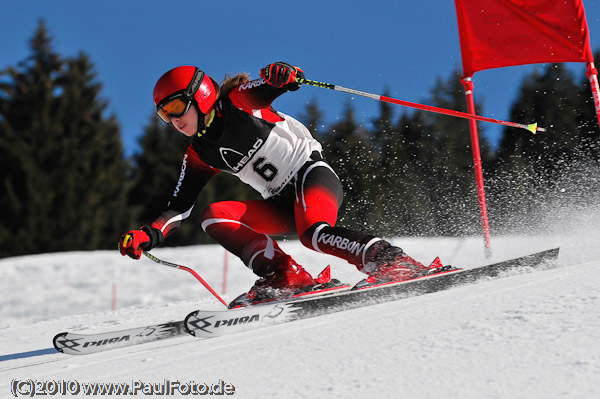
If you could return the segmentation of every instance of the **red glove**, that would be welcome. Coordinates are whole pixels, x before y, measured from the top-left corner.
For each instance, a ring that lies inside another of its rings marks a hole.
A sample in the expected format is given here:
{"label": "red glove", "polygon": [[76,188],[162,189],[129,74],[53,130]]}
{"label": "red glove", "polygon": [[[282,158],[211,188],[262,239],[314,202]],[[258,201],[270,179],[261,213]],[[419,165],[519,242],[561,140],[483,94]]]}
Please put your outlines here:
{"label": "red glove", "polygon": [[294,91],[300,87],[302,83],[295,80],[298,78],[302,80],[305,78],[303,70],[299,68],[283,62],[278,62],[268,65],[260,71],[260,75],[269,85],[279,88],[285,88],[289,90]]}
{"label": "red glove", "polygon": [[148,226],[144,226],[138,230],[132,230],[121,236],[119,243],[119,248],[120,252],[123,256],[127,255],[134,259],[139,259],[143,251],[147,251],[162,243],[164,239],[162,232],[155,228]]}

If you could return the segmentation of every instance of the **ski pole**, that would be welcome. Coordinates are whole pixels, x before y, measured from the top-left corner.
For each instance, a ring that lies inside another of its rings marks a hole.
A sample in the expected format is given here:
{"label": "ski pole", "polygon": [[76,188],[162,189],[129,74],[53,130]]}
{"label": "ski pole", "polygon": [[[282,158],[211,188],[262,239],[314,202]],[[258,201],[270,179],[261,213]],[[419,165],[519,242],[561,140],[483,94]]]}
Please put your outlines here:
{"label": "ski pole", "polygon": [[143,255],[149,259],[159,264],[170,267],[175,268],[186,271],[190,273],[210,292],[222,303],[227,307],[228,305],[210,286],[205,280],[192,269],[188,267],[176,264],[162,260],[153,255],[146,251],[142,251]]}
{"label": "ski pole", "polygon": [[344,92],[369,98],[384,102],[391,103],[427,111],[437,113],[463,118],[498,124],[506,126],[525,129],[534,134],[537,132],[545,132],[546,128],[538,127],[537,123],[525,124],[500,120],[468,113],[433,106],[410,102],[389,97],[365,92],[347,88],[337,85],[315,81],[314,80],[297,78],[296,81],[299,83],[337,91]]}

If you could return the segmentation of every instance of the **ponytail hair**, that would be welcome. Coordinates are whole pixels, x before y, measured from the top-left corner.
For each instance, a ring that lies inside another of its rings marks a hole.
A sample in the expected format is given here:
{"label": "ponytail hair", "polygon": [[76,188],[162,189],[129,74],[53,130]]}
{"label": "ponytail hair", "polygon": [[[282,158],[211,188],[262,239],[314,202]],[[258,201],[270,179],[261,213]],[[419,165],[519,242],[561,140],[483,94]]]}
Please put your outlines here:
{"label": "ponytail hair", "polygon": [[251,79],[248,73],[243,72],[232,77],[226,76],[220,86],[220,92],[218,98],[219,99],[226,97],[234,88],[245,83],[249,82]]}

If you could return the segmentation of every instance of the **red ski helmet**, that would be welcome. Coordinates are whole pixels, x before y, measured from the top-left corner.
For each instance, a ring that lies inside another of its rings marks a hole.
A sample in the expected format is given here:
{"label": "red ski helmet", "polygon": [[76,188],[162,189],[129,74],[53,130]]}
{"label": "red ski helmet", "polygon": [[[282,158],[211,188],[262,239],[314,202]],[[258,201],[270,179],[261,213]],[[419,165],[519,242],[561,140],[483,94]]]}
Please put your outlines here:
{"label": "red ski helmet", "polygon": [[180,66],[170,70],[161,76],[154,87],[153,94],[154,104],[160,112],[160,106],[169,102],[172,98],[181,97],[188,103],[188,108],[190,102],[194,104],[199,112],[203,114],[207,114],[214,104],[217,97],[217,86],[213,79],[198,68],[194,66]]}

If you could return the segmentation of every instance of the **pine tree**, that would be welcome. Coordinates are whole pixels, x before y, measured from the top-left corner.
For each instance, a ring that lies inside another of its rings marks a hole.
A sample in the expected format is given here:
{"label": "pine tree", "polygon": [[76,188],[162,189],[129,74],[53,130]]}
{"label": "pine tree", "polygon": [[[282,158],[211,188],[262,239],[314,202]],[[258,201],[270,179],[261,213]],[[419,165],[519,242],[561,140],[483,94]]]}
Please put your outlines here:
{"label": "pine tree", "polygon": [[419,111],[411,113],[404,111],[395,125],[389,131],[389,135],[384,134],[380,159],[381,174],[385,181],[382,185],[384,201],[382,205],[384,210],[383,218],[387,221],[385,233],[389,235],[420,235],[431,230],[431,213],[432,207],[425,178],[427,167],[422,167],[428,163],[422,154],[427,146],[426,121],[423,113]]}
{"label": "pine tree", "polygon": [[[464,120],[447,116],[419,111],[411,112],[404,111],[397,125],[397,138],[386,143],[387,150],[383,152],[383,168],[391,182],[387,189],[390,193],[392,207],[397,210],[398,232],[403,234],[420,235],[461,235],[479,232],[478,204],[476,195],[471,143],[468,125]],[[457,71],[453,71],[446,79],[438,78],[429,98],[424,100],[425,103],[444,108],[466,111],[464,93]],[[489,158],[489,146],[486,140],[481,140],[483,164],[486,165]],[[480,105],[476,104],[477,112],[481,112]],[[389,156],[395,157],[390,161]]]}
{"label": "pine tree", "polygon": [[123,158],[123,150],[118,122],[114,116],[104,117],[108,103],[100,99],[101,84],[95,82],[96,74],[88,58],[83,52],[76,57],[65,60],[66,71],[56,80],[62,91],[57,111],[58,125],[62,125],[62,130],[59,134],[61,141],[60,156],[55,156],[62,186],[56,197],[58,204],[55,209],[60,211],[65,217],[56,222],[54,228],[62,235],[65,230],[70,233],[64,237],[67,250],[74,244],[79,249],[113,248],[125,224],[126,218],[125,176],[127,172],[127,165]]}
{"label": "pine tree", "polygon": [[9,76],[10,80],[2,83],[0,101],[1,113],[0,138],[1,180],[7,196],[2,195],[0,204],[5,211],[0,217],[0,257],[34,252],[35,248],[31,241],[50,241],[51,237],[40,236],[32,237],[38,228],[45,230],[44,226],[51,221],[39,216],[50,213],[51,202],[46,199],[52,184],[40,173],[51,165],[51,160],[41,159],[36,154],[47,143],[46,130],[50,123],[55,105],[54,95],[56,76],[62,72],[62,63],[58,55],[52,52],[49,39],[46,34],[45,26],[42,22],[31,42],[32,55],[17,68],[10,67],[1,73]]}
{"label": "pine tree", "polygon": [[172,195],[180,174],[183,156],[189,143],[189,139],[162,122],[154,114],[145,128],[144,134],[139,141],[140,151],[133,156],[133,172],[128,200],[129,208],[135,213],[136,227],[152,222],[164,210]]}
{"label": "pine tree", "polygon": [[[410,235],[471,234],[480,232],[479,212],[468,123],[461,119],[419,111],[404,111],[398,121],[394,122],[394,108],[382,101],[379,116],[374,119],[372,129],[367,131],[355,122],[353,109],[348,105],[341,121],[331,127],[324,141],[327,158],[334,166],[345,187],[345,205],[341,214],[343,224],[373,231],[383,235]],[[441,107],[466,111],[464,92],[457,71],[453,71],[446,80],[438,79],[431,95],[425,102]],[[491,156],[488,140],[480,139],[483,164],[488,166]],[[476,104],[477,111],[481,113],[481,106]]]}
{"label": "pine tree", "polygon": [[[395,178],[390,179],[391,176],[395,176],[396,161],[401,150],[394,144],[403,139],[399,136],[394,119],[394,108],[391,104],[384,102],[379,102],[379,116],[373,119],[372,128],[369,133],[370,145],[373,149],[375,164],[374,169],[370,174],[370,193],[373,204],[371,215],[371,223],[377,224],[374,228],[382,235],[391,236],[396,232],[398,223],[396,218],[398,211],[397,203],[394,199],[397,189]],[[389,89],[385,88],[382,95],[389,96]]]}
{"label": "pine tree", "polygon": [[312,134],[316,137],[320,135],[323,128],[324,115],[319,107],[316,99],[313,99],[307,104],[305,112],[299,116],[299,120],[307,127]]}
{"label": "pine tree", "polygon": [[83,54],[64,60],[52,50],[52,43],[42,20],[31,41],[32,54],[16,68],[10,67],[2,73],[10,78],[0,86],[0,151],[2,166],[0,181],[7,194],[2,196],[0,205],[5,211],[0,218],[0,256],[67,250],[82,250],[114,247],[122,224],[124,208],[123,184],[126,165],[123,160],[119,128],[114,117],[104,117],[106,104],[98,98],[102,85],[93,81],[95,74],[87,57]]}
{"label": "pine tree", "polygon": [[[432,188],[430,192],[430,198],[434,208],[433,215],[435,219],[435,234],[448,235],[464,235],[480,233],[479,210],[477,196],[470,132],[467,120],[433,113],[429,118],[430,123],[428,130],[433,141],[427,153],[431,172],[425,177],[431,179],[428,186]],[[431,103],[438,107],[457,110],[463,112],[467,111],[464,89],[460,81],[460,72],[456,70],[451,72],[446,80],[438,79],[432,91]],[[482,136],[485,127],[478,125],[479,140],[483,167],[485,173],[489,164],[489,143]],[[476,113],[481,114],[483,109],[480,104],[475,104]]]}
{"label": "pine tree", "polygon": [[[579,85],[578,96],[578,100],[580,104],[576,110],[578,119],[578,124],[581,137],[581,151],[586,155],[600,162],[600,129],[597,112],[594,105],[592,92],[588,76],[582,76]],[[597,50],[594,55],[595,65],[599,65],[600,59],[600,50]]]}
{"label": "pine tree", "polygon": [[372,181],[377,174],[376,163],[376,157],[366,129],[359,126],[355,120],[354,111],[351,105],[347,103],[344,113],[344,117],[337,123],[330,127],[330,131],[325,135],[323,140],[325,157],[339,176],[344,188],[344,204],[340,212],[340,223],[348,227],[362,230],[366,230],[375,224],[373,220],[374,198],[374,185]]}
{"label": "pine tree", "polygon": [[[561,64],[550,64],[526,77],[523,81],[519,95],[511,109],[511,120],[528,122],[535,121],[547,129],[547,132],[533,135],[509,128],[504,129],[497,156],[495,200],[505,216],[503,222],[506,227],[526,229],[530,231],[541,228],[545,220],[545,216],[553,212],[552,208],[558,206],[563,201],[567,201],[572,205],[582,200],[587,187],[597,187],[596,178],[585,171],[585,159],[597,143],[597,134],[589,130],[590,122],[583,124],[581,119],[582,111],[586,106],[581,90],[575,83],[573,75]],[[520,222],[527,219],[526,225]]]}
{"label": "pine tree", "polygon": [[510,167],[513,161],[518,162],[515,158],[522,158],[523,166],[540,178],[545,175],[546,180],[551,179],[554,172],[559,171],[564,163],[569,161],[580,142],[580,136],[578,132],[578,122],[575,110],[579,106],[577,98],[574,94],[578,92],[578,88],[575,84],[573,76],[562,64],[550,64],[541,73],[537,71],[524,79],[519,96],[511,108],[511,120],[529,122],[535,121],[548,130],[546,133],[533,135],[526,133],[522,129],[506,128],[503,133],[498,152],[498,160]]}

